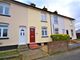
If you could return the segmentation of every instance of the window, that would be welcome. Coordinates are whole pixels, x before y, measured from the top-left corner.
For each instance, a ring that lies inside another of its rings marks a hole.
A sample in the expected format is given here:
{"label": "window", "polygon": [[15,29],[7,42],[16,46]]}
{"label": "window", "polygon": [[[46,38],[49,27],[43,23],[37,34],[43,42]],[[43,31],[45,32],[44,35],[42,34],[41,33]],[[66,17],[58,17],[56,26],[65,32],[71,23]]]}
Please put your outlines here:
{"label": "window", "polygon": [[64,34],[65,33],[65,29],[62,29],[62,33]]}
{"label": "window", "polygon": [[46,12],[41,12],[41,21],[44,21],[45,22],[47,18]]}
{"label": "window", "polygon": [[1,36],[1,28],[0,30],[0,38]]}
{"label": "window", "polygon": [[0,24],[0,38],[7,38],[8,36],[8,25],[4,24]]}
{"label": "window", "polygon": [[55,28],[55,34],[59,34],[59,29],[57,28]]}
{"label": "window", "polygon": [[73,30],[71,28],[71,35],[74,36]]}
{"label": "window", "polygon": [[8,29],[3,29],[3,37],[7,37],[7,33]]}
{"label": "window", "polygon": [[0,14],[7,15],[9,15],[9,4],[0,2]]}
{"label": "window", "polygon": [[42,36],[47,36],[47,28],[46,27],[42,27]]}
{"label": "window", "polygon": [[54,24],[58,24],[58,16],[55,15],[54,18]]}

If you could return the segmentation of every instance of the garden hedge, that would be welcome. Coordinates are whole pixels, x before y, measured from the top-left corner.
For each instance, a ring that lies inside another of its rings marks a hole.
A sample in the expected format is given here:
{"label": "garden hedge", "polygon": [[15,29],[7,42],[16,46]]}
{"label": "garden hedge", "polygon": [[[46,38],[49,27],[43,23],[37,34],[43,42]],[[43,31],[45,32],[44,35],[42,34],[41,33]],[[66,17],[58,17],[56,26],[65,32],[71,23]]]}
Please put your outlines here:
{"label": "garden hedge", "polygon": [[70,36],[66,34],[53,34],[49,37],[51,37],[53,41],[66,41],[70,39]]}

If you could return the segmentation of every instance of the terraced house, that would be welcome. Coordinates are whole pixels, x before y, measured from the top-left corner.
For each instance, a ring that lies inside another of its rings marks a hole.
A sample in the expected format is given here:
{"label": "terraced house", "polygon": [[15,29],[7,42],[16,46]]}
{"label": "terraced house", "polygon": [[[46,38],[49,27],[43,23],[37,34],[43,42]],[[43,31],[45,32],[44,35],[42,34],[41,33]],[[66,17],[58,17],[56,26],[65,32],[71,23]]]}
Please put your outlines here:
{"label": "terraced house", "polygon": [[73,21],[74,23],[74,19],[69,17],[58,14],[55,10],[55,12],[51,12],[47,10],[48,9],[44,7],[43,9],[36,7],[35,4],[30,4],[30,5],[22,3],[23,2],[19,2],[14,0],[2,0],[2,1],[0,0],[0,50],[3,50],[16,48],[20,45],[25,45],[31,43],[37,43],[41,44],[42,43],[44,44],[48,42],[52,41],[50,37],[51,34],[69,34],[72,39],[76,39],[74,24]]}

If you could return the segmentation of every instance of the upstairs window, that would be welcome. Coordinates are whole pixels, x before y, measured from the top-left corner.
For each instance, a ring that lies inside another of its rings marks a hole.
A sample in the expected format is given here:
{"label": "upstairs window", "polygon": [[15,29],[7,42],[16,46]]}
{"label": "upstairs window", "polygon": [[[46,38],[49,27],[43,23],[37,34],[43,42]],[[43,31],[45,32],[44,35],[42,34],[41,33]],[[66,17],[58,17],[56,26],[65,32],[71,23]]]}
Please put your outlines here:
{"label": "upstairs window", "polygon": [[46,12],[41,12],[41,21],[45,22],[47,19],[47,17]]}
{"label": "upstairs window", "polygon": [[0,14],[7,15],[9,15],[9,4],[0,2]]}
{"label": "upstairs window", "polygon": [[58,24],[58,16],[54,15],[54,24]]}
{"label": "upstairs window", "polygon": [[0,38],[7,38],[8,36],[8,24],[0,24]]}

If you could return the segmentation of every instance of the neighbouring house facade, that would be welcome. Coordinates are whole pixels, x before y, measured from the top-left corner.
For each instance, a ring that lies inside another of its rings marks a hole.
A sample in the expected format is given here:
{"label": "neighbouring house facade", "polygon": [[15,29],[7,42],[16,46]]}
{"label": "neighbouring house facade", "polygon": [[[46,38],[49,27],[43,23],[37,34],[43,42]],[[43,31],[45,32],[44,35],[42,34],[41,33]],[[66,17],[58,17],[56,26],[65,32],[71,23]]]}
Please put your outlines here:
{"label": "neighbouring house facade", "polygon": [[[76,37],[74,25],[73,23],[74,19],[72,18],[61,15],[60,15],[57,13],[48,11],[45,7],[42,9],[38,8],[33,4],[29,5],[13,0],[6,0],[8,1],[3,0],[1,1],[0,2],[0,49],[1,47],[4,51],[4,47],[12,48],[16,48],[19,45],[23,45],[35,42],[36,43],[46,43],[52,41],[50,37],[51,34],[59,34],[57,33],[62,34],[69,34],[72,39],[76,39]],[[54,21],[55,19],[55,23]],[[72,34],[71,32],[72,30]],[[67,33],[66,32],[67,30]]]}
{"label": "neighbouring house facade", "polygon": [[76,30],[76,33],[77,39],[80,39],[80,29]]}
{"label": "neighbouring house facade", "polygon": [[69,17],[58,14],[55,10],[54,14],[51,15],[51,22],[52,30],[52,34],[68,34],[71,38],[72,39],[76,39],[76,34],[74,24],[74,19],[73,19]]}

